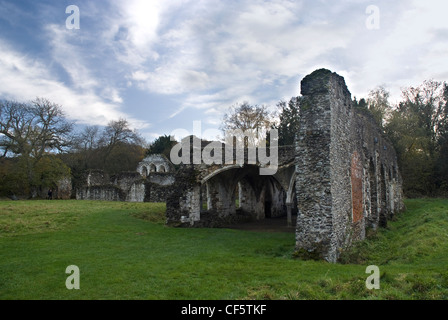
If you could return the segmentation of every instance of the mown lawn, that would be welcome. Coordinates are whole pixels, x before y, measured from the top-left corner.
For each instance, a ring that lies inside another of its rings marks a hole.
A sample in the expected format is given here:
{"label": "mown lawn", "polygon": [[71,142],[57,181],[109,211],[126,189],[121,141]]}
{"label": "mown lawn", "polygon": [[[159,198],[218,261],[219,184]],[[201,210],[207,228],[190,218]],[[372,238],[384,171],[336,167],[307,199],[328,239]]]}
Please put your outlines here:
{"label": "mown lawn", "polygon": [[[293,258],[294,234],[220,229],[191,229],[169,228],[164,225],[164,204],[84,201],[0,201],[0,299],[167,299],[171,300],[220,299],[448,299],[448,200],[406,200],[408,210],[390,224],[343,256],[342,264],[331,264],[320,261],[304,261]],[[365,285],[367,266],[373,264],[380,268],[382,287],[378,290],[368,290]],[[71,264],[80,268],[80,290],[68,290],[64,284],[69,275],[64,271]]]}

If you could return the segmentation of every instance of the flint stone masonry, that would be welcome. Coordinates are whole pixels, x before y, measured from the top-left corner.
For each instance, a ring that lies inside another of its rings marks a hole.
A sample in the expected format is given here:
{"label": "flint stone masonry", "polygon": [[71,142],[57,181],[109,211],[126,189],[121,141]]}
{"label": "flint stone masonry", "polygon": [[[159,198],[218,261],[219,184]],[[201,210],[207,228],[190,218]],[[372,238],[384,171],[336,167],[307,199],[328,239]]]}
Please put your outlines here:
{"label": "flint stone masonry", "polygon": [[375,229],[380,225],[384,225],[397,212],[404,208],[402,200],[401,178],[398,172],[397,157],[392,145],[385,138],[371,116],[358,111],[352,105],[351,96],[342,77],[328,70],[322,69],[314,72],[302,80],[302,99],[300,107],[300,126],[296,143],[296,179],[298,211],[296,238],[296,249],[299,255],[321,258],[331,262],[336,262],[341,251],[350,246],[353,241],[364,239],[366,227]]}
{"label": "flint stone masonry", "polygon": [[[91,170],[85,173],[85,184],[76,190],[76,199],[83,200],[125,201],[132,202],[165,202],[169,189],[173,187],[174,181],[174,165],[162,155],[151,155],[142,161],[135,172],[124,172],[111,176],[100,170]],[[150,171],[152,167],[155,171]]]}
{"label": "flint stone masonry", "polygon": [[86,173],[85,177],[86,184],[76,190],[76,200],[93,200],[116,201],[125,201],[126,197],[126,193],[122,188],[124,183],[121,183],[121,187],[117,184],[118,178],[114,177],[111,178],[108,174],[101,170],[91,170]]}
{"label": "flint stone masonry", "polygon": [[[337,262],[339,255],[355,241],[364,239],[368,228],[375,229],[385,225],[398,212],[404,209],[402,191],[402,181],[399,173],[396,154],[391,143],[386,139],[370,114],[353,108],[351,96],[342,77],[328,70],[320,69],[305,77],[301,83],[301,96],[299,100],[300,125],[297,132],[294,146],[279,147],[270,151],[278,153],[278,170],[273,176],[261,176],[259,172],[259,162],[241,165],[232,162],[224,164],[193,164],[190,153],[190,164],[182,164],[174,176],[175,186],[168,192],[166,217],[168,225],[186,227],[221,227],[240,222],[265,219],[286,215],[289,226],[293,222],[292,216],[297,213],[296,232],[296,255],[303,258],[324,259],[330,262]],[[191,152],[201,146],[201,153],[205,145],[195,142],[196,137],[187,137]],[[216,142],[215,146],[220,147],[225,148],[223,144]]]}
{"label": "flint stone masonry", "polygon": [[[326,69],[320,69],[305,77],[301,82],[301,96],[298,100],[300,119],[294,145],[277,147],[273,143],[267,154],[278,154],[278,165],[274,175],[260,175],[260,167],[267,166],[248,154],[259,154],[260,149],[245,149],[244,164],[236,162],[237,151],[229,146],[230,160],[226,158],[226,147],[224,143],[203,141],[194,136],[185,137],[177,155],[184,163],[176,167],[164,155],[150,155],[139,164],[135,172],[123,173],[110,177],[99,169],[86,173],[85,186],[76,190],[77,199],[94,199],[101,200],[166,202],[166,225],[181,227],[224,227],[247,221],[255,221],[286,216],[288,225],[295,230],[295,242],[296,256],[304,258],[323,259],[333,263],[338,261],[341,252],[366,236],[366,230],[387,226],[387,221],[404,209],[401,177],[394,148],[386,138],[368,111],[353,107],[350,93],[346,86],[344,78]],[[193,160],[196,156],[204,153],[214,157],[216,161],[211,164]]]}
{"label": "flint stone masonry", "polygon": [[57,189],[56,187],[54,198],[57,199],[61,199],[66,200],[71,198],[72,190],[72,181],[70,177],[65,177],[60,179],[57,183]]}
{"label": "flint stone masonry", "polygon": [[[278,154],[278,167],[275,175],[260,175],[260,163],[247,164],[252,149],[246,149],[244,156],[246,165],[237,164],[235,160],[237,153],[234,148],[234,161],[226,164],[224,160],[225,144],[215,143],[216,148],[221,148],[221,154],[223,158],[222,164],[214,164],[210,165],[193,163],[181,165],[181,170],[177,171],[175,176],[176,188],[172,188],[167,200],[167,223],[174,226],[193,227],[223,227],[246,221],[253,221],[283,216],[294,212],[287,207],[294,202],[290,189],[294,188],[292,177],[294,173],[294,146],[271,148],[270,152]],[[200,146],[199,154],[208,146],[210,142],[200,144],[195,136],[186,137],[184,142],[190,152],[190,158],[194,151],[194,146]]]}
{"label": "flint stone masonry", "polygon": [[103,185],[99,186],[94,186],[82,188],[77,190],[77,194],[76,196],[77,200],[92,200],[115,201],[124,201],[126,196],[121,189],[116,186],[112,185]]}
{"label": "flint stone masonry", "polygon": [[172,173],[152,173],[146,178],[145,183],[145,195],[144,202],[166,202],[167,197],[169,192],[171,188],[176,188],[175,183],[174,172]]}

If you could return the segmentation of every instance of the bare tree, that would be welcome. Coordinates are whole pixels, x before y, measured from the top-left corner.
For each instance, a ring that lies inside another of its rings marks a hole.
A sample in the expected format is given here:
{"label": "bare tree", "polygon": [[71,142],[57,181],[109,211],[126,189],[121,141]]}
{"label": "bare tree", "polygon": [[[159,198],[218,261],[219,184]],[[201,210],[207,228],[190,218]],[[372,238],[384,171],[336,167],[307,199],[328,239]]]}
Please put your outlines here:
{"label": "bare tree", "polygon": [[97,126],[87,126],[79,133],[78,133],[74,139],[74,148],[79,151],[83,151],[90,150],[97,148],[99,145],[100,134],[99,127]]}
{"label": "bare tree", "polygon": [[[221,129],[225,135],[231,133],[241,133],[246,135],[247,139],[245,142],[245,146],[249,145],[253,146],[266,139],[266,134],[273,124],[272,115],[267,106],[263,105],[251,105],[246,101],[241,104],[234,105],[230,108],[229,112],[224,115]],[[246,134],[254,131],[259,134],[256,135]],[[240,138],[235,134],[236,139]],[[244,135],[240,137],[244,139]]]}
{"label": "bare tree", "polygon": [[136,130],[131,130],[129,122],[125,119],[119,119],[110,121],[104,130],[102,135],[100,139],[100,145],[105,149],[105,153],[104,162],[106,162],[109,156],[114,150],[118,146],[121,144],[136,145],[144,145],[144,140],[139,134]]}
{"label": "bare tree", "polygon": [[4,100],[0,102],[0,147],[3,151],[2,157],[6,157],[8,155],[13,155],[30,153],[30,139],[32,135],[34,118],[30,106],[26,104],[13,101]]}
{"label": "bare tree", "polygon": [[61,152],[70,146],[70,134],[73,128],[73,124],[67,121],[60,105],[53,103],[46,99],[38,98],[30,103],[21,103],[13,101],[0,101],[0,149],[3,151],[1,157],[13,156],[20,157],[25,164],[24,170],[26,171],[29,184],[33,193],[35,185],[34,176],[35,168],[43,156],[51,152]]}

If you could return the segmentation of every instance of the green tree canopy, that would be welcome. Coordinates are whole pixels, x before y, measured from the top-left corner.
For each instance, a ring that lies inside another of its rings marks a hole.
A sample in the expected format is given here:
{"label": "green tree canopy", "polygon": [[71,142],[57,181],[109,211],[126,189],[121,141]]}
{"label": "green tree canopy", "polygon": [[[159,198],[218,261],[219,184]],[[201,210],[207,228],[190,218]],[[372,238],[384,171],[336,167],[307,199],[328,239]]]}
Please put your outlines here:
{"label": "green tree canopy", "polygon": [[170,136],[168,135],[162,135],[164,136],[160,136],[151,143],[146,153],[146,155],[157,154],[162,154],[169,158],[172,147],[177,144],[177,141],[172,141]]}
{"label": "green tree canopy", "polygon": [[448,96],[447,83],[429,80],[417,87],[410,87],[403,90],[404,100],[392,111],[385,127],[386,133],[393,143],[397,152],[400,166],[404,181],[404,190],[409,195],[433,195],[446,181],[447,166],[443,159],[448,159],[446,143],[448,120],[447,110]]}
{"label": "green tree canopy", "polygon": [[[14,169],[20,169],[20,176],[25,175],[26,184],[29,191],[30,195],[35,195],[37,190],[42,183],[39,179],[38,169],[44,158],[53,152],[64,152],[71,146],[71,134],[73,127],[73,123],[67,121],[61,106],[46,99],[42,98],[38,98],[31,102],[26,103],[4,100],[0,102],[0,142],[1,158],[13,157],[17,159],[13,162],[15,165]],[[49,167],[48,170],[54,170],[54,167]]]}
{"label": "green tree canopy", "polygon": [[278,129],[279,145],[294,145],[295,136],[299,129],[299,122],[300,118],[299,115],[300,97],[292,97],[288,103],[284,101],[280,101],[277,105],[279,109],[279,121],[278,125],[273,126]]}

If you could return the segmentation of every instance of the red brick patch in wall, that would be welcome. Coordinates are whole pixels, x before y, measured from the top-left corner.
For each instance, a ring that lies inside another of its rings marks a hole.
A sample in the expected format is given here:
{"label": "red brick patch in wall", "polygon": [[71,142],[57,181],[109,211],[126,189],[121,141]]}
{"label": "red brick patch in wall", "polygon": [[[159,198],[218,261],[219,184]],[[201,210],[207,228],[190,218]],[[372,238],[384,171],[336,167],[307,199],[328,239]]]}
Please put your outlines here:
{"label": "red brick patch in wall", "polygon": [[359,154],[355,151],[352,156],[351,161],[351,175],[352,197],[352,205],[353,223],[357,222],[361,220],[363,216],[363,196],[362,189],[363,185],[362,180],[362,167],[361,160]]}

